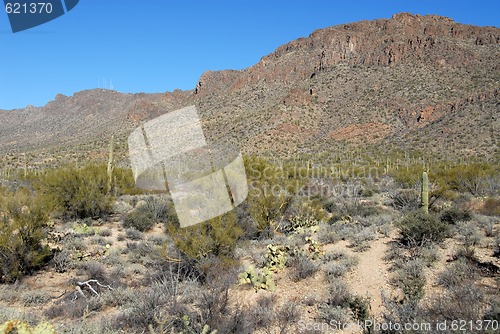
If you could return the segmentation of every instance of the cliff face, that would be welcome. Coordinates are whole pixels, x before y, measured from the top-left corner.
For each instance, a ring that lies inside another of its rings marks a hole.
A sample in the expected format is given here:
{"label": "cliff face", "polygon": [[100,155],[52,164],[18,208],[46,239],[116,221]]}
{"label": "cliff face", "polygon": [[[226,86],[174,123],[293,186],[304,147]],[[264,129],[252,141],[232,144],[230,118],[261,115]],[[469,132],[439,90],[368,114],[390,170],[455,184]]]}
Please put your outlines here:
{"label": "cliff face", "polygon": [[79,92],[70,97],[60,95],[44,107],[0,112],[0,151],[40,149],[69,147],[93,141],[98,143],[83,148],[106,147],[102,143],[113,133],[124,139],[132,129],[143,121],[191,104],[196,104],[203,120],[203,126],[208,140],[227,141],[240,146],[247,153],[265,153],[288,156],[300,153],[330,152],[347,145],[377,145],[384,148],[412,149],[423,145],[444,154],[460,154],[465,148],[469,154],[498,156],[497,140],[500,136],[500,105],[499,101],[500,63],[500,28],[464,25],[447,18],[429,15],[423,16],[402,13],[391,18],[345,24],[315,31],[306,38],[301,38],[281,46],[254,65],[244,70],[209,71],[204,73],[192,91],[157,94],[124,94],[102,90]]}
{"label": "cliff face", "polygon": [[[402,149],[411,149],[417,145],[406,138],[419,139],[415,132],[421,128],[433,134],[429,141],[440,142],[440,134],[448,133],[446,146],[431,145],[434,150],[459,152],[465,146],[471,151],[493,154],[497,149],[492,136],[497,135],[498,117],[493,120],[493,125],[485,127],[488,118],[499,113],[498,96],[500,73],[500,29],[493,27],[481,27],[459,24],[448,18],[430,15],[423,16],[401,13],[391,18],[340,25],[315,31],[308,38],[301,38],[281,46],[253,66],[241,71],[205,72],[200,79],[195,92],[195,101],[201,105],[207,119],[206,129],[217,138],[232,137],[240,139],[244,150],[254,153],[267,152],[274,154],[291,155],[301,152],[330,151],[343,144],[396,146]],[[440,129],[445,118],[446,128]]]}
{"label": "cliff face", "polygon": [[[394,66],[402,63],[419,62],[443,66],[481,66],[482,59],[478,54],[469,50],[475,46],[497,44],[500,40],[500,29],[492,27],[481,27],[459,24],[448,18],[431,15],[424,16],[402,13],[394,15],[391,19],[383,19],[372,21],[364,21],[332,27],[316,31],[306,38],[301,38],[281,46],[273,53],[264,57],[255,65],[243,71],[230,71],[208,72],[202,75],[197,86],[197,93],[220,91],[229,89],[233,90],[256,83],[278,81],[287,83],[304,80],[341,63],[350,65],[379,66]],[[498,71],[498,62],[494,66]]]}

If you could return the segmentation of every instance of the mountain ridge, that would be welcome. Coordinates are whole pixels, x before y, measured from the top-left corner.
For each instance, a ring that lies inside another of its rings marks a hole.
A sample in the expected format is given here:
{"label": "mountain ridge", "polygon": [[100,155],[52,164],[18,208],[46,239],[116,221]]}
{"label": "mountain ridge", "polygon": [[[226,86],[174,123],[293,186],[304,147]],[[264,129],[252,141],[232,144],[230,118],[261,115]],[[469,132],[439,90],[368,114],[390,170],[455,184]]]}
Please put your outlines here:
{"label": "mountain ridge", "polygon": [[59,151],[74,151],[75,145],[85,151],[105,151],[104,143],[113,132],[123,144],[128,133],[143,121],[191,104],[197,105],[208,140],[227,141],[240,146],[245,153],[290,156],[298,154],[328,152],[352,145],[412,150],[423,145],[438,154],[460,154],[465,149],[470,154],[498,159],[498,147],[500,112],[498,93],[500,86],[500,29],[495,27],[480,27],[456,23],[451,19],[434,15],[423,16],[401,13],[390,18],[344,24],[316,30],[309,35],[279,46],[274,52],[264,56],[254,65],[242,70],[205,71],[193,90],[150,94],[126,94],[100,89],[78,92],[70,97],[60,95],[42,107],[29,107],[7,111],[0,109],[0,152]]}

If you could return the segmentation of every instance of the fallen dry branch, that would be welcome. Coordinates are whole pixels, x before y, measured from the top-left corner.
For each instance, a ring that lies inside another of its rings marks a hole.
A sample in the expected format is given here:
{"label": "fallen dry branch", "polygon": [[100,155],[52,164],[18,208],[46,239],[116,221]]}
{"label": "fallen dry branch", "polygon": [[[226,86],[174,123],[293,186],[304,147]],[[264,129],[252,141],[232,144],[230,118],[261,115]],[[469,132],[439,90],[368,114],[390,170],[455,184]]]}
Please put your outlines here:
{"label": "fallen dry branch", "polygon": [[84,296],[82,297],[86,298],[85,294],[83,292],[82,288],[89,290],[90,292],[99,297],[100,295],[97,291],[91,284],[94,284],[100,287],[107,288],[105,289],[113,290],[113,288],[109,285],[107,285],[101,284],[98,280],[92,279],[82,282],[76,282],[77,286],[76,287],[76,291],[74,299],[78,299],[78,295]]}

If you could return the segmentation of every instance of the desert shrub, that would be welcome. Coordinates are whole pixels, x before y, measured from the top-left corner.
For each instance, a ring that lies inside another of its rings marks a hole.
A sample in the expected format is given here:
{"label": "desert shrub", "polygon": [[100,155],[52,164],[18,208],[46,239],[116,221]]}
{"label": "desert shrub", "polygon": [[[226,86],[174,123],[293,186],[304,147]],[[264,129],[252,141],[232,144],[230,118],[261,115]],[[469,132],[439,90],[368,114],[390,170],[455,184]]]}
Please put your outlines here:
{"label": "desert shrub", "polygon": [[159,329],[160,325],[170,323],[173,329],[181,329],[184,324],[183,317],[192,318],[191,313],[183,303],[184,296],[186,293],[186,289],[182,282],[188,279],[181,267],[182,264],[166,264],[163,268],[152,277],[146,280],[147,286],[141,290],[130,290],[127,293],[119,294],[112,292],[110,297],[113,303],[121,306],[122,312],[116,317],[116,326],[122,329],[126,328],[131,332],[140,332],[146,330],[150,325],[152,329]]}
{"label": "desert shrub", "polygon": [[64,315],[65,307],[64,305],[60,304],[54,304],[56,305],[52,305],[48,308],[43,311],[43,315],[48,319],[52,319],[63,316]]}
{"label": "desert shrub", "polygon": [[7,303],[11,304],[19,300],[21,294],[23,289],[23,286],[19,284],[10,285],[4,284],[0,284],[0,302],[5,302],[4,305]]}
{"label": "desert shrub", "polygon": [[[345,283],[339,280],[330,281],[328,288],[327,300],[326,305],[319,305],[319,317],[327,321],[336,320],[342,322],[346,322],[350,317],[349,313],[353,316],[355,320],[363,321],[369,318],[369,313],[370,305],[369,300],[352,294],[349,291]],[[351,310],[347,314],[347,309]]]}
{"label": "desert shrub", "polygon": [[54,266],[55,271],[59,273],[63,273],[72,268],[73,263],[72,259],[72,255],[70,251],[66,250],[62,250],[62,251],[56,253],[52,259],[52,263]]}
{"label": "desert shrub", "polygon": [[[326,321],[330,322],[331,321],[336,321],[336,323],[340,325],[350,323],[348,322],[352,321],[351,315],[351,311],[347,308],[339,306],[330,306],[327,304],[319,304],[318,307],[318,320]],[[311,333],[316,333],[316,331],[312,331]]]}
{"label": "desert shrub", "polygon": [[[423,315],[423,311],[418,300],[401,300],[398,298],[392,298],[383,292],[382,295],[382,301],[385,309],[382,315],[385,323],[397,323],[402,324],[423,323],[423,321],[427,321],[430,319],[424,319]],[[403,332],[399,329],[387,328],[380,332],[384,334],[398,334]]]}
{"label": "desert shrub", "polygon": [[371,197],[375,194],[375,190],[372,188],[368,187],[364,187],[360,192],[360,195],[363,197]]}
{"label": "desert shrub", "polygon": [[159,197],[153,196],[148,196],[142,205],[140,205],[138,209],[141,209],[146,212],[149,212],[151,216],[154,221],[161,222],[167,219],[172,219],[174,215],[173,201],[168,201]]}
{"label": "desert shrub", "polygon": [[249,311],[249,316],[255,328],[269,328],[272,324],[274,320],[273,314],[273,310],[275,306],[275,300],[274,296],[261,296],[256,302],[254,307]]}
{"label": "desert shrub", "polygon": [[93,165],[91,164],[81,168],[69,167],[54,170],[49,172],[42,177],[38,185],[40,191],[44,194],[56,205],[59,215],[72,218],[95,218],[109,214],[111,211],[112,196],[110,194],[106,166],[102,165]]}
{"label": "desert shrub", "polygon": [[334,280],[328,284],[327,291],[327,304],[332,307],[341,306],[345,306],[347,302],[351,299],[351,294],[347,286],[343,281],[339,280]]}
{"label": "desert shrub", "polygon": [[27,307],[31,306],[42,305],[46,303],[51,300],[51,299],[50,295],[45,292],[39,291],[25,291],[27,292],[23,293],[22,298],[23,305]]}
{"label": "desert shrub", "polygon": [[331,213],[334,213],[338,211],[337,202],[333,200],[327,200],[329,201],[325,201],[324,205],[323,203],[323,207],[327,212]]}
{"label": "desert shrub", "polygon": [[355,234],[351,237],[349,239],[351,243],[349,246],[353,248],[354,251],[358,252],[362,252],[370,248],[369,241],[375,240],[376,236],[376,231],[374,228],[368,227],[361,230],[357,233]]}
{"label": "desert shrub", "polygon": [[337,233],[337,230],[335,226],[330,224],[325,223],[321,223],[319,226],[318,232],[317,233],[317,237],[320,242],[324,244],[329,244],[334,243],[340,240],[341,240],[341,236]]}
{"label": "desert shrub", "polygon": [[496,238],[495,243],[493,254],[494,257],[500,258],[500,238]]}
{"label": "desert shrub", "polygon": [[[134,291],[133,296],[127,297],[131,301],[122,307],[123,311],[116,319],[117,323],[121,328],[138,329],[148,328],[148,325],[156,323],[155,319],[162,319],[162,309],[171,311],[176,296],[170,294],[166,286],[172,282],[166,281],[158,281],[141,291]],[[174,313],[173,316],[178,315]]]}
{"label": "desert shrub", "polygon": [[278,308],[275,312],[276,312],[276,321],[278,328],[278,334],[285,334],[290,332],[289,327],[294,324],[299,316],[299,312],[297,307],[295,303],[289,301],[285,301],[282,306]]}
{"label": "desert shrub", "polygon": [[493,301],[486,311],[483,318],[485,320],[489,320],[496,321],[500,322],[500,299],[499,301],[498,299]]}
{"label": "desert shrub", "polygon": [[299,255],[291,258],[289,265],[295,270],[292,273],[292,278],[297,281],[307,278],[313,275],[318,269],[318,265],[306,255]]}
{"label": "desert shrub", "polygon": [[356,234],[360,232],[362,226],[346,222],[337,222],[332,224],[330,228],[328,228],[327,233],[323,238],[326,238],[328,235],[332,240],[334,242],[340,240],[349,240],[353,238]]}
{"label": "desert shrub", "polygon": [[173,204],[156,197],[148,196],[142,205],[140,205],[126,215],[123,221],[123,225],[127,228],[134,228],[143,232],[149,230],[157,223],[177,219],[174,213]]}
{"label": "desert shrub", "polygon": [[318,306],[318,316],[319,320],[328,321],[328,322],[333,320],[342,323],[346,323],[351,321],[351,311],[349,310],[348,303],[352,296],[344,282],[340,280],[334,280],[328,284],[327,301],[319,305]]}
{"label": "desert shrub", "polygon": [[485,215],[492,216],[500,216],[500,199],[496,199],[491,197],[486,199],[483,205],[480,210],[481,213]]}
{"label": "desert shrub", "polygon": [[423,273],[424,263],[419,259],[414,259],[416,260],[411,260],[405,263],[403,263],[402,267],[397,270],[391,282],[400,288],[401,288],[404,294],[406,300],[419,300],[423,297],[424,293],[424,289],[426,282],[425,277]]}
{"label": "desert shrub", "polygon": [[461,258],[456,260],[441,273],[438,278],[438,283],[442,286],[448,289],[451,289],[457,286],[465,284],[469,284],[475,280],[478,276],[477,270],[470,263],[466,258]]}
{"label": "desert shrub", "polygon": [[109,239],[107,239],[98,235],[93,237],[90,240],[91,244],[98,245],[104,247],[107,245],[111,246],[114,243]]}
{"label": "desert shrub", "polygon": [[[462,193],[466,192],[476,196],[495,192],[498,188],[498,181],[499,173],[498,168],[493,164],[479,163],[473,164],[459,164],[449,168],[440,168],[440,166],[434,166],[429,172],[429,178],[435,185],[433,192],[436,196],[443,197],[448,196],[449,190],[456,191]],[[423,170],[421,165],[415,165],[405,169],[401,168],[393,171],[392,174],[396,182],[406,188],[410,188],[418,183]]]}
{"label": "desert shrub", "polygon": [[243,229],[239,226],[235,212],[230,212],[205,222],[184,228],[180,228],[178,224],[171,222],[166,223],[166,229],[167,233],[171,238],[178,250],[190,259],[198,259],[206,257],[209,255],[227,255],[231,253],[235,246],[237,241],[243,233]]}
{"label": "desert shrub", "polygon": [[434,242],[438,243],[442,241],[450,235],[450,226],[445,222],[440,221],[433,215],[425,213],[419,210],[415,210],[405,215],[397,224],[399,230],[401,242],[406,245],[423,245],[430,242]]}
{"label": "desert shrub", "polygon": [[365,298],[358,296],[354,296],[349,299],[347,303],[353,314],[354,318],[358,321],[363,322],[369,318],[370,314],[370,305],[369,298]]}
{"label": "desert shrub", "polygon": [[428,318],[432,320],[437,319],[443,319],[448,320],[459,319],[467,321],[473,321],[482,318],[484,307],[485,309],[486,298],[483,290],[473,282],[470,281],[451,286],[441,294],[434,296],[430,307],[426,310],[428,314]]}
{"label": "desert shrub", "polygon": [[143,208],[146,206],[142,206],[127,214],[123,221],[123,226],[128,229],[129,228],[133,228],[139,231],[143,232],[149,230],[154,226],[155,222],[153,218],[151,213]]}
{"label": "desert shrub", "polygon": [[143,233],[132,227],[133,228],[130,228],[126,229],[125,233],[125,237],[131,240],[142,240],[143,238]]}
{"label": "desert shrub", "polygon": [[433,244],[429,244],[422,247],[420,248],[418,252],[418,258],[424,262],[428,267],[432,264],[439,260],[439,251],[438,247],[440,247]]}
{"label": "desert shrub", "polygon": [[323,260],[325,263],[323,268],[327,277],[328,281],[332,281],[345,274],[358,264],[359,261],[357,257],[351,256],[341,252],[335,252],[333,253],[328,253],[325,255]]}
{"label": "desert shrub", "polygon": [[455,224],[461,221],[469,221],[472,219],[472,215],[470,211],[466,210],[461,210],[457,208],[450,208],[441,213],[439,217],[441,221],[451,224]]}
{"label": "desert shrub", "polygon": [[107,284],[110,280],[108,276],[107,272],[105,268],[101,263],[94,261],[89,261],[82,264],[85,269],[87,273],[89,279],[94,279],[98,280],[101,284]]}
{"label": "desert shrub", "polygon": [[233,284],[234,272],[221,270],[220,262],[213,265],[207,273],[207,279],[202,290],[196,281],[191,280],[182,268],[183,264],[169,264],[167,269],[157,274],[150,287],[145,289],[146,296],[142,297],[143,293],[135,293],[137,298],[145,299],[142,301],[133,301],[124,307],[125,311],[120,317],[121,327],[127,327],[141,330],[150,324],[150,331],[165,333],[184,331],[190,333],[212,332],[202,330],[206,327],[221,333],[248,333],[245,315],[237,305],[233,307],[229,305],[229,288]]}
{"label": "desert shrub", "polygon": [[63,238],[62,243],[62,248],[68,250],[72,250],[83,251],[87,248],[87,244],[85,239],[83,238],[82,234],[73,233],[69,233]]}
{"label": "desert shrub", "polygon": [[481,244],[483,240],[483,235],[475,224],[470,222],[461,222],[456,225],[456,228],[459,240],[461,240],[466,247],[477,246]]}
{"label": "desert shrub", "polygon": [[463,193],[467,192],[475,196],[487,195],[490,190],[495,190],[495,187],[491,187],[491,182],[497,180],[499,175],[498,167],[492,164],[482,163],[475,163],[477,164],[461,165],[457,165],[450,169],[439,171],[439,175],[437,177],[442,178],[452,189]]}
{"label": "desert shrub", "polygon": [[399,185],[405,188],[410,188],[419,182],[421,176],[423,171],[421,165],[416,165],[412,166],[408,166],[406,169],[402,168],[393,170],[391,174],[395,182]]}
{"label": "desert shrub", "polygon": [[341,212],[345,215],[352,216],[357,216],[364,217],[364,218],[380,214],[382,210],[378,207],[371,205],[365,205],[358,202],[354,202],[356,203],[352,203],[345,205]]}
{"label": "desert shrub", "polygon": [[386,237],[390,237],[390,236],[392,232],[393,228],[392,224],[388,223],[383,225],[378,226],[377,231],[378,232]]}
{"label": "desert shrub", "polygon": [[102,237],[108,237],[112,236],[112,230],[108,228],[106,228],[98,231],[98,235]]}
{"label": "desert shrub", "polygon": [[102,305],[97,297],[91,297],[87,299],[81,298],[74,299],[75,294],[67,294],[62,300],[58,301],[43,311],[44,316],[49,319],[53,319],[58,317],[75,318],[80,318],[93,311],[98,311]]}
{"label": "desert shrub", "polygon": [[495,222],[496,218],[481,215],[477,215],[476,214],[475,219],[480,227],[484,232],[486,237],[495,237],[496,233],[495,228]]}
{"label": "desert shrub", "polygon": [[5,281],[12,282],[25,275],[30,274],[41,267],[48,262],[52,253],[49,247],[42,242],[47,235],[49,216],[49,210],[45,202],[39,197],[34,197],[28,193],[23,191],[19,191],[12,194],[7,198],[3,198],[0,203],[0,282]]}
{"label": "desert shrub", "polygon": [[227,279],[217,280],[211,281],[206,289],[203,290],[201,297],[199,301],[199,305],[201,312],[201,318],[206,319],[206,323],[212,328],[219,328],[224,321],[225,315],[229,310],[229,295],[228,293],[231,282]]}
{"label": "desert shrub", "polygon": [[399,210],[404,211],[409,211],[416,210],[420,205],[420,196],[418,192],[414,189],[404,189],[400,190],[397,190],[391,197],[393,201],[392,203],[393,207]]}
{"label": "desert shrub", "polygon": [[267,238],[273,235],[283,217],[285,212],[292,201],[293,194],[296,194],[300,188],[300,183],[298,179],[293,180],[289,179],[284,170],[280,167],[272,164],[263,159],[248,157],[245,161],[247,175],[249,182],[249,192],[247,200],[249,214],[255,223],[259,236]]}
{"label": "desert shrub", "polygon": [[136,187],[134,178],[132,170],[129,168],[121,168],[115,166],[113,169],[113,181],[111,186],[111,190],[116,196],[125,195],[134,195],[142,193],[142,191]]}

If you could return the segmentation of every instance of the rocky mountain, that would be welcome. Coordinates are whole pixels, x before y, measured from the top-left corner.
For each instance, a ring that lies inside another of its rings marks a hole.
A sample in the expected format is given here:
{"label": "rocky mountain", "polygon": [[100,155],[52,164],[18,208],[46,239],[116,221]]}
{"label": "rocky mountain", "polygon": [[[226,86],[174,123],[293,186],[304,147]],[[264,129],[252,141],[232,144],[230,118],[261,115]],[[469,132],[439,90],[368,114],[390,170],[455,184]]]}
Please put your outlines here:
{"label": "rocky mountain", "polygon": [[160,94],[127,94],[97,89],[77,93],[70,97],[60,95],[43,107],[0,111],[0,152],[44,150],[69,151],[106,149],[102,143],[112,132],[122,139],[142,121],[193,103],[198,106],[208,140],[227,141],[240,145],[245,152],[289,156],[299,153],[332,152],[340,147],[357,146],[405,150],[428,149],[448,155],[476,155],[498,159],[498,141],[500,137],[500,29],[495,27],[478,27],[457,23],[448,18],[431,15],[422,16],[402,13],[391,18],[345,24],[315,31],[306,38],[301,38],[279,47],[253,66],[241,71],[209,71],[203,74],[194,90]]}

